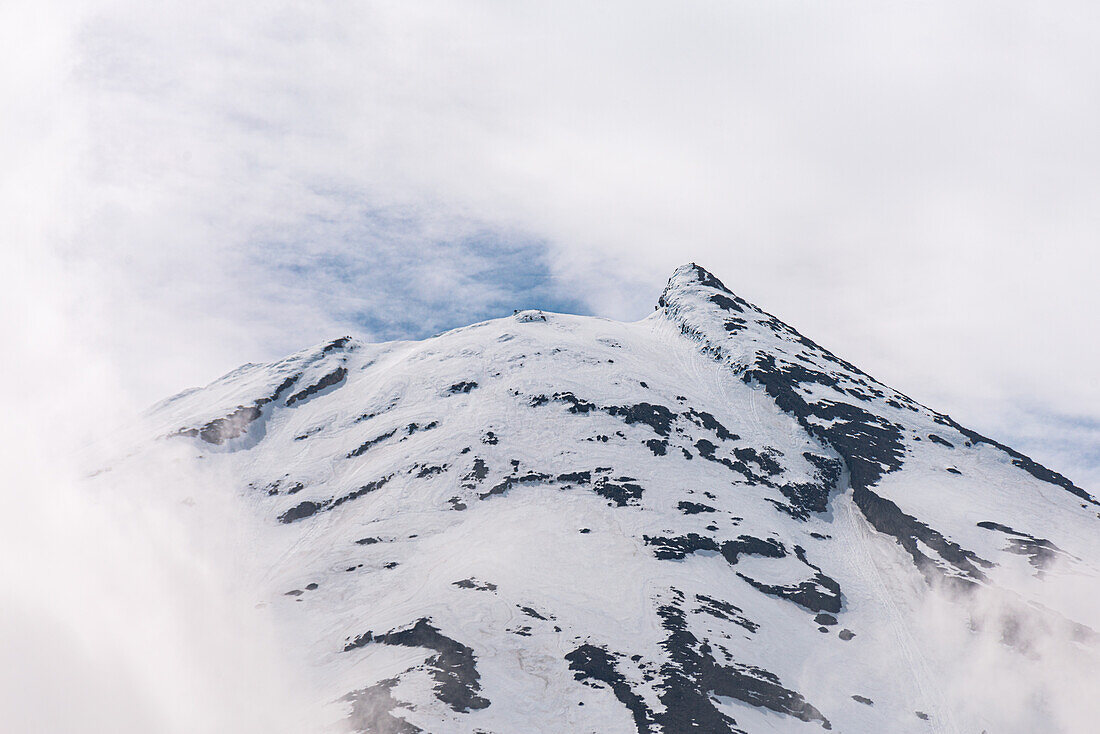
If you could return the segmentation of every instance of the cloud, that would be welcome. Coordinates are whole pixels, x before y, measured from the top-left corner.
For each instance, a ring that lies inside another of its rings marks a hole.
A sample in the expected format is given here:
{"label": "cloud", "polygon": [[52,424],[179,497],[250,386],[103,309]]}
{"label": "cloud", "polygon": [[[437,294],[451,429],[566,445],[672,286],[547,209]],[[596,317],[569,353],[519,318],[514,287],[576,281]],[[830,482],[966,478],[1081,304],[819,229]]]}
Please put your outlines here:
{"label": "cloud", "polygon": [[[1088,3],[1064,3],[1038,11],[1024,2],[993,5],[844,3],[559,4],[325,3],[158,4],[157,9],[121,0],[77,14],[62,98],[80,111],[79,169],[64,190],[82,216],[67,242],[68,260],[96,273],[95,290],[115,294],[126,327],[155,341],[164,383],[199,377],[170,363],[214,364],[218,370],[341,330],[347,313],[370,308],[361,330],[421,335],[416,326],[451,308],[456,318],[488,313],[456,304],[494,303],[515,292],[504,273],[482,267],[481,234],[546,263],[549,285],[598,313],[630,319],[646,314],[672,266],[696,259],[726,278],[730,286],[896,386],[942,408],[979,416],[985,403],[1025,399],[1061,411],[1100,415],[1100,389],[1091,377],[1099,349],[1088,334],[1100,305],[1093,282],[1100,102],[1089,91],[1099,66],[1093,52],[1100,16]],[[409,317],[378,316],[399,302]],[[328,289],[338,268],[345,273],[335,294]]]}
{"label": "cloud", "polygon": [[[116,730],[166,730],[169,719],[198,730],[235,730],[241,686],[221,692],[192,687],[187,673],[244,659],[240,686],[256,685],[279,700],[285,683],[263,675],[276,655],[263,633],[226,640],[221,626],[178,622],[179,588],[209,599],[211,613],[247,629],[249,595],[223,595],[222,578],[204,575],[213,528],[176,527],[176,506],[148,507],[165,538],[142,527],[131,506],[90,501],[68,453],[151,402],[249,361],[268,359],[349,331],[371,338],[418,337],[525,305],[635,319],[648,314],[671,268],[692,259],[715,271],[730,287],[884,381],[1050,464],[1093,489],[1100,486],[1096,423],[1100,418],[1097,263],[1100,100],[1095,94],[1100,12],[1093,4],[800,2],[584,3],[135,2],[7,4],[0,12],[0,93],[5,101],[0,207],[5,233],[0,293],[8,413],[21,417],[0,435],[6,467],[4,534],[4,647],[38,685],[62,671],[72,706],[51,709],[58,727],[122,712]],[[23,721],[42,698],[9,681],[4,721]],[[208,705],[202,719],[179,714],[183,692]],[[150,571],[180,559],[168,588]],[[106,547],[120,516],[134,521],[129,531]],[[159,663],[142,648],[170,637]]]}
{"label": "cloud", "polygon": [[[1096,612],[1100,607],[1093,570],[1058,561],[1044,568],[1043,606],[1028,602],[998,587],[981,586],[962,595],[943,586],[931,588],[914,611],[912,629],[920,641],[920,650],[941,672],[929,685],[947,706],[938,723],[954,731],[953,715],[991,732],[1025,732],[1042,731],[1077,734],[1093,730],[1100,706],[1092,692],[1100,682],[1100,664],[1094,640],[1081,639],[1080,622],[1097,629]],[[1027,588],[1026,572],[1019,572],[1019,578],[1003,575],[1000,582],[1009,588]]]}
{"label": "cloud", "polygon": [[[139,436],[149,441],[150,433],[134,423],[138,405],[109,353],[71,327],[68,278],[46,251],[20,247],[4,274],[0,297],[6,315],[0,334],[7,355],[2,368],[7,419],[0,428],[0,461],[5,473],[0,495],[0,575],[5,580],[0,592],[0,720],[17,731],[210,732],[300,731],[321,722],[308,667],[280,642],[278,620],[254,605],[269,596],[240,537],[248,537],[254,516],[247,512],[230,478],[198,473],[193,459],[163,454],[126,472],[111,470],[97,483],[88,478],[107,448],[116,458],[109,464],[117,470]],[[131,431],[119,434],[119,420],[125,416]]]}
{"label": "cloud", "polygon": [[[0,674],[0,717],[15,731],[166,732],[289,732],[320,729],[325,719],[310,667],[268,610],[254,606],[270,592],[259,584],[239,541],[255,517],[246,512],[231,485],[195,475],[183,461],[143,466],[139,481],[113,478],[99,487],[72,473],[73,463],[58,455],[49,463],[30,461],[11,447],[34,453],[34,446],[13,444],[5,431],[5,465],[20,497],[5,492],[6,513],[0,521],[4,587],[0,592],[0,655],[5,663]],[[38,444],[45,437],[32,417],[24,427],[26,443]],[[183,504],[180,494],[185,491],[198,500]],[[54,444],[59,453],[73,448]]]}

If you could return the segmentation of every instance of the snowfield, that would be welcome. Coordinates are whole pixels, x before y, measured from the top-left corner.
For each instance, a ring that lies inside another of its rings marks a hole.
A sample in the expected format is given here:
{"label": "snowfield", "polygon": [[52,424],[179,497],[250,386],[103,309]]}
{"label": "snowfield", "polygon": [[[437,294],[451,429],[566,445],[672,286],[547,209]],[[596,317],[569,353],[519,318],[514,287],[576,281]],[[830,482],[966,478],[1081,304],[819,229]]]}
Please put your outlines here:
{"label": "snowfield", "polygon": [[[142,451],[183,450],[196,471],[231,477],[260,522],[250,543],[288,643],[305,648],[337,729],[385,733],[517,732],[652,733],[1083,731],[1059,709],[1060,682],[1047,675],[1052,654],[1087,669],[1096,662],[1096,608],[1065,588],[1095,594],[1100,576],[1100,503],[1066,478],[887,387],[734,294],[698,265],[677,268],[652,315],[636,323],[531,311],[454,330],[423,341],[367,344],[343,337],[269,364],[247,364],[211,384],[164,401],[149,413],[157,431]],[[976,682],[978,659],[1029,685],[1029,698],[997,704],[996,678]]]}

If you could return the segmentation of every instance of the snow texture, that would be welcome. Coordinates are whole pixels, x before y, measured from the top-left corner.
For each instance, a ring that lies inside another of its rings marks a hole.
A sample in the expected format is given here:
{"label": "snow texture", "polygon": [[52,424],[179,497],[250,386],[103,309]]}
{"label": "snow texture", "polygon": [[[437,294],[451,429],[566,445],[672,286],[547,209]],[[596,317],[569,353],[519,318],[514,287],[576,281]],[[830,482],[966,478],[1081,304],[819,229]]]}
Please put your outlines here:
{"label": "snow texture", "polygon": [[267,529],[254,542],[291,644],[308,647],[339,718],[361,732],[665,732],[876,732],[981,731],[982,722],[954,709],[942,684],[942,657],[921,642],[914,627],[924,593],[945,587],[961,597],[994,588],[1024,618],[1067,630],[1085,645],[1096,637],[1069,612],[1044,604],[1045,573],[1079,573],[1094,584],[1100,549],[1097,500],[1065,478],[887,387],[736,295],[698,265],[677,268],[651,316],[636,323],[531,311],[454,330],[423,341],[363,344],[347,336],[266,365],[246,365],[206,387],[166,400],[151,411],[161,441],[189,443],[196,466],[233,475]]}

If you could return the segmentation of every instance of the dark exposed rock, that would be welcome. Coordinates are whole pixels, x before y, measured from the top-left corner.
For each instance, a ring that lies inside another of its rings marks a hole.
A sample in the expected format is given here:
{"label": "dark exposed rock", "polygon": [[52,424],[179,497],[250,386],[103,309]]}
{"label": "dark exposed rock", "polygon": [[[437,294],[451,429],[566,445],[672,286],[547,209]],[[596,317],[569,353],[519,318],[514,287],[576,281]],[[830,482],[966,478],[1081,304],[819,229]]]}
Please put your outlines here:
{"label": "dark exposed rock", "polygon": [[802,456],[815,467],[814,478],[812,482],[782,484],[777,487],[790,504],[791,509],[789,513],[797,519],[805,520],[813,513],[821,513],[827,510],[829,496],[837,486],[842,473],[842,465],[839,460],[806,451]]}
{"label": "dark exposed rock", "polygon": [[738,572],[738,576],[758,590],[766,594],[791,601],[813,612],[819,612],[823,610],[838,612],[841,606],[839,586],[833,587],[828,586],[825,582],[837,583],[826,577],[821,577],[801,582],[794,586],[764,584]]}
{"label": "dark exposed rock", "polygon": [[255,400],[252,405],[238,407],[231,413],[223,418],[214,419],[200,428],[181,429],[176,435],[197,437],[208,443],[219,445],[239,437],[249,429],[251,424],[262,416],[264,406],[275,401],[300,379],[300,373],[285,378],[271,395]]}
{"label": "dark exposed rock", "polygon": [[637,504],[643,493],[643,488],[637,484],[629,481],[612,482],[605,477],[601,477],[593,484],[593,489],[597,494],[610,500],[620,507]]}
{"label": "dark exposed rock", "polygon": [[575,414],[586,414],[598,408],[594,404],[578,398],[572,392],[559,392],[552,397],[555,401],[564,403],[568,406],[568,412]]}
{"label": "dark exposed rock", "polygon": [[1003,550],[1019,555],[1027,556],[1030,564],[1039,571],[1042,572],[1060,557],[1068,559],[1073,557],[1048,540],[1015,530],[1009,527],[995,522],[984,521],[977,523],[977,526],[984,529],[998,531],[1010,536],[1007,540],[1009,545]]}
{"label": "dark exposed rock", "polygon": [[669,434],[670,427],[675,414],[666,407],[643,402],[629,406],[610,406],[605,409],[609,415],[619,417],[627,424],[641,423],[647,425],[655,431],[658,435],[665,436]]}
{"label": "dark exposed rock", "polygon": [[1056,485],[1094,505],[1100,505],[1100,503],[1087,492],[1074,484],[1067,478],[1039,464],[1030,458],[1001,443],[965,428],[958,424],[948,416],[938,413],[934,418],[936,422],[953,428],[958,431],[973,444],[986,444],[999,449],[1010,456],[1014,465],[1026,471],[1037,479]]}
{"label": "dark exposed rock", "polygon": [[692,262],[690,266],[693,272],[693,278],[698,284],[706,287],[710,287],[734,297],[737,298],[718,278],[702,267]]}
{"label": "dark exposed rock", "polygon": [[729,333],[734,334],[747,328],[748,322],[744,319],[736,317],[728,317],[724,323],[724,329]]}
{"label": "dark exposed rock", "polygon": [[642,536],[646,544],[656,546],[654,554],[658,560],[683,560],[686,555],[701,551],[707,551],[720,552],[720,545],[712,538],[694,533],[690,533],[684,536],[672,537]]}
{"label": "dark exposed rock", "polygon": [[796,545],[795,550],[797,558],[815,572],[811,578],[796,585],[778,585],[764,584],[738,571],[738,576],[763,593],[791,601],[806,609],[816,613],[827,612],[834,614],[840,611],[842,604],[842,598],[840,586],[835,580],[822,573],[819,568],[809,563],[802,548]]}
{"label": "dark exposed rock", "polygon": [[736,312],[743,312],[744,310],[738,302],[731,298],[720,294],[715,294],[710,297],[710,301],[724,310]]}
{"label": "dark exposed rock", "polygon": [[454,582],[451,584],[460,588],[471,589],[481,591],[496,591],[498,587],[496,584],[489,582],[479,582],[473,578],[469,578]]}
{"label": "dark exposed rock", "polygon": [[539,613],[530,607],[526,606],[519,606],[520,611],[526,615],[533,618],[543,621],[549,621],[548,618]]}
{"label": "dark exposed rock", "polygon": [[775,558],[782,558],[787,554],[783,546],[778,540],[772,539],[765,540],[745,535],[741,535],[735,540],[724,541],[721,545],[720,551],[727,562],[731,565],[735,565],[741,554]]}
{"label": "dark exposed rock", "polygon": [[778,462],[766,453],[757,452],[754,448],[747,447],[735,448],[733,452],[737,459],[745,463],[755,463],[765,473],[772,476],[780,473],[782,469]]}
{"label": "dark exposed rock", "polygon": [[479,498],[483,500],[491,496],[503,494],[514,486],[525,484],[544,482],[550,479],[550,475],[534,472],[529,472],[528,474],[520,476],[515,475],[507,476],[489,490],[479,495]]}
{"label": "dark exposed rock", "polygon": [[687,515],[716,512],[716,509],[708,505],[686,501],[680,501],[677,506],[680,511]]}
{"label": "dark exposed rock", "polygon": [[476,657],[470,648],[455,640],[444,635],[425,618],[421,618],[412,627],[377,635],[369,631],[348,642],[344,647],[345,653],[372,643],[424,648],[434,651],[435,655],[428,659],[427,664],[436,683],[434,690],[436,697],[456,712],[464,713],[472,710],[488,708],[490,701],[476,694],[480,691],[480,675],[476,668]]}
{"label": "dark exposed rock", "polygon": [[645,543],[655,547],[654,555],[659,560],[682,560],[687,555],[703,551],[720,553],[730,565],[735,565],[740,554],[755,555],[777,558],[783,557],[786,553],[781,543],[775,539],[764,540],[744,535],[735,540],[728,540],[721,543],[710,537],[694,533],[676,537],[643,536]]}
{"label": "dark exposed rock", "polygon": [[825,729],[831,729],[831,723],[799,694],[784,687],[776,675],[757,667],[731,662],[724,664],[715,659],[713,647],[699,639],[689,630],[684,612],[674,602],[660,607],[657,612],[668,635],[662,645],[671,660],[660,669],[659,698],[666,709],[654,717],[664,732],[679,734],[692,731],[733,734],[741,730],[735,728],[737,722],[717,708],[713,696],[724,696],[805,721],[817,721]]}
{"label": "dark exposed rock", "polygon": [[332,509],[345,503],[356,499],[379,489],[388,482],[391,477],[390,475],[368,483],[349,493],[332,500],[331,504],[324,509]]}
{"label": "dark exposed rock", "polygon": [[321,510],[323,506],[322,504],[310,501],[304,501],[286,511],[277,518],[284,523],[289,523],[309,517]]}
{"label": "dark exposed rock", "polygon": [[[858,406],[826,400],[809,403],[797,389],[801,384],[814,383],[836,388],[838,379],[822,371],[808,369],[802,365],[778,363],[773,355],[765,354],[758,357],[754,366],[743,374],[744,381],[760,383],[781,409],[797,418],[807,432],[831,445],[846,461],[853,487],[872,486],[886,472],[900,469],[904,456],[904,445],[901,429],[886,419]],[[828,423],[826,425],[810,420],[812,417]]]}
{"label": "dark exposed rock", "polygon": [[478,383],[474,381],[461,381],[450,386],[446,391],[450,394],[466,394],[479,387]]}
{"label": "dark exposed rock", "polygon": [[652,731],[653,714],[646,705],[643,699],[633,691],[627,680],[617,669],[613,656],[604,648],[589,644],[584,644],[566,655],[565,659],[569,662],[569,669],[574,671],[574,678],[579,681],[598,681],[608,686],[617,699],[630,711],[634,719],[636,729],[639,734],[647,734]]}
{"label": "dark exposed rock", "polygon": [[348,336],[343,336],[328,343],[321,350],[323,354],[342,349],[351,341],[352,337]]}
{"label": "dark exposed rock", "polygon": [[716,455],[717,445],[706,439],[698,439],[694,445],[700,456],[707,460],[722,464],[732,471],[739,474],[750,483],[774,486],[767,478],[756,474],[741,460],[733,460],[727,457],[720,457]]}
{"label": "dark exposed rock", "polygon": [[[905,453],[901,427],[867,409],[839,400],[846,394],[861,400],[869,400],[870,396],[885,397],[888,389],[880,386],[852,365],[842,360],[773,317],[738,299],[734,304],[738,310],[750,309],[759,323],[783,338],[799,345],[816,360],[802,353],[800,362],[793,362],[776,353],[757,353],[748,364],[739,366],[742,378],[748,384],[761,386],[783,411],[795,417],[808,433],[838,452],[848,466],[850,481],[853,486],[871,486],[886,472],[900,468]],[[796,515],[824,511],[829,490],[820,485],[816,487],[790,485],[787,494]],[[725,359],[722,345],[709,342],[695,326],[681,321],[682,331],[704,342],[703,349],[717,359]],[[814,384],[836,391],[838,400],[820,398],[810,401],[803,392],[803,385]],[[710,294],[710,300],[723,308],[730,308],[728,291],[715,285],[707,285],[722,292]],[[891,398],[900,405],[910,406],[911,400],[895,392]],[[673,295],[667,288],[660,304],[671,308]],[[695,277],[700,285],[717,281],[708,275]],[[836,372],[820,367],[817,360],[833,365]]]}
{"label": "dark exposed rock", "polygon": [[241,406],[225,417],[212,420],[199,429],[182,429],[177,434],[192,437],[198,437],[208,443],[219,445],[242,435],[248,428],[249,424],[258,419],[262,414],[261,406],[253,405],[248,406]]}
{"label": "dark exposed rock", "polygon": [[[992,564],[944,537],[939,532],[902,511],[895,503],[878,495],[866,487],[853,487],[853,500],[873,527],[877,530],[893,537],[909,553],[917,567],[927,579],[938,578],[956,586],[966,586],[985,579],[985,575],[977,566],[989,568]],[[946,561],[967,577],[948,576],[919,548],[918,541],[935,551]]]}
{"label": "dark exposed rock", "polygon": [[475,457],[471,469],[462,477],[463,481],[463,487],[467,489],[472,489],[488,476],[488,467],[485,461],[479,457]]}
{"label": "dark exposed rock", "polygon": [[741,440],[739,436],[731,432],[710,413],[703,411],[698,411],[692,408],[685,412],[683,416],[700,427],[712,431],[720,440],[727,441],[734,441]]}
{"label": "dark exposed rock", "polygon": [[332,387],[344,381],[347,375],[346,367],[340,366],[322,377],[317,383],[309,386],[289,397],[286,402],[287,407],[303,401],[327,388]]}
{"label": "dark exposed rock", "polygon": [[373,447],[392,437],[396,434],[397,429],[395,428],[374,438],[368,440],[349,453],[346,458],[355,458],[360,456]]}
{"label": "dark exposed rock", "polygon": [[696,594],[694,599],[702,605],[695,610],[720,619],[732,622],[742,627],[753,634],[759,629],[759,625],[743,616],[742,610],[733,604],[706,595]]}
{"label": "dark exposed rock", "polygon": [[[600,406],[578,397],[571,392],[558,392],[553,395],[552,401],[566,404],[568,412],[575,414],[587,414],[597,410],[619,418],[628,425],[641,423],[648,426],[661,436],[668,436],[676,414],[664,406],[644,402],[625,406]],[[548,403],[550,399],[543,395],[531,397],[530,404],[536,407]]]}
{"label": "dark exposed rock", "polygon": [[283,523],[291,523],[314,515],[319,512],[331,510],[343,504],[351,501],[377,490],[386,484],[392,478],[392,474],[364,485],[353,491],[339,497],[322,501],[304,501],[284,512],[277,518]]}

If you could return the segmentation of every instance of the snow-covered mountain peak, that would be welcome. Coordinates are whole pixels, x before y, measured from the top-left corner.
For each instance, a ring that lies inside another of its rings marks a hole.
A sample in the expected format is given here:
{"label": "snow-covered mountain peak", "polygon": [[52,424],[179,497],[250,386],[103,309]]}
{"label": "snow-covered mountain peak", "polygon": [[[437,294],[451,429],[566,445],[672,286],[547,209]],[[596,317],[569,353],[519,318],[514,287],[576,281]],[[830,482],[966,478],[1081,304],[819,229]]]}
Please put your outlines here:
{"label": "snow-covered mountain peak", "polygon": [[662,314],[673,321],[683,333],[700,342],[704,350],[732,366],[746,368],[763,361],[792,357],[831,370],[836,366],[853,373],[864,374],[852,365],[839,359],[772,315],[733,293],[719,279],[697,264],[691,263],[676,268],[658,301],[658,307]]}
{"label": "snow-covered mountain peak", "polygon": [[700,288],[711,289],[702,293],[702,297],[708,297],[713,290],[731,296],[735,296],[718,278],[701,266],[693,262],[678,266],[671,275],[664,290],[659,298],[659,305],[665,306],[668,299],[687,293]]}
{"label": "snow-covered mountain peak", "polygon": [[734,294],[719,279],[697,264],[689,263],[676,268],[658,300],[658,306],[673,318],[703,324],[710,322],[710,326],[716,329],[724,329],[728,319],[733,318],[743,325],[767,317],[762,311]]}
{"label": "snow-covered mountain peak", "polygon": [[[270,570],[271,599],[294,638],[310,648],[339,714],[361,732],[571,732],[946,731],[1011,730],[964,708],[941,682],[955,651],[936,649],[921,630],[921,611],[934,590],[950,589],[963,627],[1009,625],[1017,648],[1033,629],[1054,630],[1077,646],[1096,638],[1072,603],[1054,604],[1046,590],[1054,577],[1095,584],[1100,574],[1097,503],[1089,493],[1016,451],[975,433],[879,382],[733,293],[705,269],[690,263],[675,270],[654,314],[634,324],[531,310],[460,328],[423,341],[366,344],[344,336],[266,365],[246,365],[211,384],[163,402],[151,412],[160,436],[189,447],[199,467],[231,475],[268,530],[255,546]],[[992,593],[1006,619],[974,611]]]}

